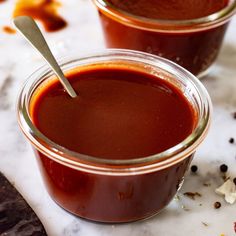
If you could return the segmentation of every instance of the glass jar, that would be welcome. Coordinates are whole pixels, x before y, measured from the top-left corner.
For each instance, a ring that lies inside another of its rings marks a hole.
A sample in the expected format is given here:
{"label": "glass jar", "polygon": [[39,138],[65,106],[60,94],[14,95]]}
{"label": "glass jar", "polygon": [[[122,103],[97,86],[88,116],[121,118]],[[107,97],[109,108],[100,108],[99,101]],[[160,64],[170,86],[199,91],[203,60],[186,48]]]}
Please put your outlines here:
{"label": "glass jar", "polygon": [[98,10],[102,26],[107,47],[112,48],[120,48],[138,50],[154,54],[171,60],[182,66],[200,78],[205,75],[208,68],[210,67],[217,57],[229,22],[236,10],[236,0],[230,0],[227,6],[218,12],[208,16],[196,19],[186,20],[162,20],[140,17],[121,10],[112,5],[106,0],[93,0]]}
{"label": "glass jar", "polygon": [[182,183],[184,175],[191,161],[197,147],[203,140],[207,132],[210,123],[211,105],[210,99],[206,90],[198,79],[181,67],[165,59],[145,53],[127,50],[109,50],[80,59],[72,58],[62,60],[61,65],[64,73],[87,66],[91,67],[118,65],[125,68],[130,67],[156,76],[176,86],[184,95],[190,103],[197,115],[196,125],[192,133],[180,143],[163,152],[147,157],[123,160],[117,160],[103,159],[85,155],[71,151],[53,142],[43,135],[33,124],[29,109],[33,95],[46,84],[56,79],[48,67],[44,66],[31,75],[21,91],[18,101],[18,122],[23,132],[33,147],[45,184],[50,195],[61,207],[74,214],[87,219],[102,222],[129,222],[149,217],[159,212],[172,200]]}

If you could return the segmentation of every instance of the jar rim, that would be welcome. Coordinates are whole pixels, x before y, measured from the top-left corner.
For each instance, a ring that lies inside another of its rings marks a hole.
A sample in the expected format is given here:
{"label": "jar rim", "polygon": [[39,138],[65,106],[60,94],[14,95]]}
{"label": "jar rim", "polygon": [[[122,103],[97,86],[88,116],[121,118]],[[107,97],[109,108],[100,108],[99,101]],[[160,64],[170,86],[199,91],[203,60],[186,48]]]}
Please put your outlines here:
{"label": "jar rim", "polygon": [[[47,76],[47,79],[52,77],[52,73],[46,65],[40,68],[36,71],[28,78],[21,91],[18,98],[17,108],[18,122],[23,132],[33,145],[34,147],[47,156],[58,162],[76,169],[80,169],[95,173],[107,173],[117,175],[121,175],[126,173],[140,172],[145,173],[157,168],[165,168],[184,159],[192,154],[196,148],[203,140],[209,128],[211,111],[212,107],[210,98],[207,91],[200,81],[196,77],[186,70],[178,65],[166,59],[150,54],[130,50],[118,49],[107,49],[95,54],[89,55],[83,58],[73,57],[65,58],[59,62],[63,70],[65,65],[70,65],[74,63],[81,63],[80,66],[87,65],[92,63],[91,60],[96,63],[100,60],[106,62],[113,59],[126,61],[131,60],[136,63],[140,62],[146,65],[151,62],[157,67],[177,76],[182,76],[186,81],[189,87],[195,89],[201,105],[201,112],[199,115],[198,121],[194,130],[187,138],[180,143],[162,152],[146,157],[123,160],[119,159],[115,160],[94,157],[78,153],[67,149],[57,144],[50,140],[39,131],[32,122],[29,112],[29,101],[33,93],[33,89],[39,84],[41,79]],[[74,69],[80,67],[77,65]]]}
{"label": "jar rim", "polygon": [[151,31],[158,32],[178,33],[195,32],[216,27],[221,25],[228,21],[236,12],[236,0],[229,0],[229,3],[225,7],[218,11],[210,15],[199,18],[183,20],[175,20],[155,19],[139,16],[130,13],[120,9],[116,7],[110,3],[106,0],[92,0],[97,7],[104,14],[116,21],[129,26],[135,28]]}

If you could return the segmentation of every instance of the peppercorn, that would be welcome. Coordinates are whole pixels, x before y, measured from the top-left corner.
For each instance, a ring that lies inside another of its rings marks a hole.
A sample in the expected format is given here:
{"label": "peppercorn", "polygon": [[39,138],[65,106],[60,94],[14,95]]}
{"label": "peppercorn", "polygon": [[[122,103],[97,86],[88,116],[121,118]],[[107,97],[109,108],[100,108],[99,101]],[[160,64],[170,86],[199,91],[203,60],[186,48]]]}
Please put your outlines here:
{"label": "peppercorn", "polygon": [[233,118],[236,119],[236,112],[233,113]]}
{"label": "peppercorn", "polygon": [[234,142],[234,138],[230,138],[229,141],[229,143],[233,144]]}
{"label": "peppercorn", "polygon": [[215,201],[214,206],[215,209],[219,209],[221,207],[221,203],[220,202],[216,202]]}
{"label": "peppercorn", "polygon": [[196,173],[198,169],[199,168],[195,165],[192,165],[191,167],[191,171],[194,173]]}
{"label": "peppercorn", "polygon": [[228,168],[228,166],[224,164],[223,163],[220,167],[220,171],[224,173],[227,172]]}
{"label": "peppercorn", "polygon": [[234,178],[233,181],[236,186],[236,178]]}

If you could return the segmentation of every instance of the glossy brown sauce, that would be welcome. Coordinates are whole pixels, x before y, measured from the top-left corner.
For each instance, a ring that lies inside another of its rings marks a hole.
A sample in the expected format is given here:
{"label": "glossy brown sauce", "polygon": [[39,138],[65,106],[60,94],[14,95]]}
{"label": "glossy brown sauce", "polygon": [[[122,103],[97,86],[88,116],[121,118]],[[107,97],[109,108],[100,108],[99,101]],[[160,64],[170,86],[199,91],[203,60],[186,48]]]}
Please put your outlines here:
{"label": "glossy brown sauce", "polygon": [[58,13],[58,9],[61,5],[58,1],[54,0],[41,0],[37,1],[29,0],[18,0],[15,5],[15,8],[13,13],[13,17],[21,16],[22,15],[26,15],[30,16],[35,19],[41,21],[46,31],[51,32],[56,31],[62,29],[66,27],[67,23]]}
{"label": "glossy brown sauce", "polygon": [[[77,71],[73,71],[67,76],[79,96],[72,100],[57,81],[52,81],[41,86],[35,91],[30,103],[30,114],[34,123],[38,129],[53,141],[76,152],[111,159],[124,159],[150,155],[161,151],[180,142],[193,131],[197,118],[189,102],[181,91],[173,85],[151,74],[134,70],[126,66],[110,66],[100,65],[95,67],[81,68]],[[157,213],[167,205],[174,196],[182,182],[183,176],[192,158],[191,154],[183,160],[168,167],[148,173],[135,173],[135,167],[130,175],[112,175],[113,170],[120,167],[112,166],[111,171],[108,175],[87,172],[83,170],[71,168],[46,156],[38,150],[34,150],[46,185],[50,195],[63,208],[83,218],[103,222],[127,222],[145,218]]]}
{"label": "glossy brown sauce", "polygon": [[195,124],[195,119],[193,109],[182,93],[174,86],[152,75],[127,69],[111,68],[98,68],[70,74],[68,78],[79,95],[76,99],[71,99],[58,82],[44,88],[35,97],[32,102],[31,110],[33,121],[40,131],[50,139],[60,145],[76,152],[92,156],[111,159],[125,159],[143,157],[155,154],[163,151],[183,141],[192,131]]}
{"label": "glossy brown sauce", "polygon": [[16,30],[9,26],[3,26],[2,30],[6,33],[9,34],[15,34],[16,32]]}
{"label": "glossy brown sauce", "polygon": [[199,18],[209,15],[221,10],[228,4],[229,0],[131,0],[127,1],[115,0],[108,0],[108,2],[118,8],[127,12],[135,15],[149,18],[171,20],[183,20]]}

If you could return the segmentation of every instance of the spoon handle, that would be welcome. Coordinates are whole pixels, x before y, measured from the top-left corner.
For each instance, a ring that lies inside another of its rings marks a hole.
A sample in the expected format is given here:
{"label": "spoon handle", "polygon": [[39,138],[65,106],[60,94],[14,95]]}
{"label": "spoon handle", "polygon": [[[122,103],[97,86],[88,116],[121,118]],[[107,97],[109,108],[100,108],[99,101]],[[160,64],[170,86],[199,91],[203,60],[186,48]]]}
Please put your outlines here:
{"label": "spoon handle", "polygon": [[65,89],[72,98],[76,97],[77,95],[76,93],[69,82],[65,77],[63,73],[51,52],[42,34],[34,20],[30,17],[26,16],[20,16],[15,18],[14,18],[13,22],[16,27],[25,37],[42,56],[51,67],[59,79]]}

